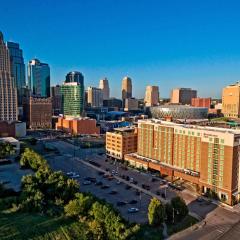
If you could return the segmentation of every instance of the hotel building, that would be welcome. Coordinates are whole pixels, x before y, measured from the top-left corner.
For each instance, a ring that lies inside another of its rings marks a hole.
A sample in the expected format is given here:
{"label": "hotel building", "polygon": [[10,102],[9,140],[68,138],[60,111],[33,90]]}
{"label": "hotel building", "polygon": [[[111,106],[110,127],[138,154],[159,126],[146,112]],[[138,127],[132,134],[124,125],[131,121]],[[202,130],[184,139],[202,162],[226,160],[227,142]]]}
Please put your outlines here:
{"label": "hotel building", "polygon": [[130,164],[147,169],[153,169],[170,176],[188,181],[197,185],[199,190],[202,192],[214,191],[220,199],[231,205],[238,199],[238,195],[240,183],[239,178],[239,161],[240,139],[240,131],[221,128],[209,127],[202,127],[194,125],[178,124],[171,122],[150,119],[148,120],[138,120],[138,141],[136,153],[126,154],[125,158]]}
{"label": "hotel building", "polygon": [[137,151],[137,129],[133,127],[124,127],[122,128],[115,128],[113,132],[107,132],[106,135],[106,153],[109,157],[120,160],[124,160],[124,155],[129,153],[133,153]]}

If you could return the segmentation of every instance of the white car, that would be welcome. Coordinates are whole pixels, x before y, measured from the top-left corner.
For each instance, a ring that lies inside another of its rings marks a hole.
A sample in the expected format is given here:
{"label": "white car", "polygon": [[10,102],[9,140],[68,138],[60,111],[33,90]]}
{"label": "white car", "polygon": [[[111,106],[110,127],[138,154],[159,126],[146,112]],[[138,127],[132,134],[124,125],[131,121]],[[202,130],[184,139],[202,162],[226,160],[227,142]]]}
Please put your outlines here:
{"label": "white car", "polygon": [[139,209],[137,208],[131,207],[133,208],[129,208],[128,211],[128,213],[135,213],[139,211]]}
{"label": "white car", "polygon": [[91,185],[91,181],[87,181],[89,180],[85,181],[84,180],[83,185]]}

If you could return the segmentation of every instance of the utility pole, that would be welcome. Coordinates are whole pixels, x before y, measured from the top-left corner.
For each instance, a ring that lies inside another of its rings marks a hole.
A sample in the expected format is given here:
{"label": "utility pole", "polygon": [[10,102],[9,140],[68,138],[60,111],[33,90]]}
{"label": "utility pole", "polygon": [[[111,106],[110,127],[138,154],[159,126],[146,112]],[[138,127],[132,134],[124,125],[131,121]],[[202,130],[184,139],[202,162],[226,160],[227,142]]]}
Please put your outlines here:
{"label": "utility pole", "polygon": [[173,207],[173,224],[174,222],[174,213],[175,209]]}

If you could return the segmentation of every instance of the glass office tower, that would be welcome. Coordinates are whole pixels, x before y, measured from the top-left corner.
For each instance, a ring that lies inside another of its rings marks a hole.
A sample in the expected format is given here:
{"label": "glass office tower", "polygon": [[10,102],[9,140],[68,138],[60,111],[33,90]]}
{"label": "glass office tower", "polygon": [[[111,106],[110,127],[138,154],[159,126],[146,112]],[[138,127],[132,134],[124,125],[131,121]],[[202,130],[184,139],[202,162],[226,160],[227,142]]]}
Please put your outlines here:
{"label": "glass office tower", "polygon": [[76,82],[82,85],[84,85],[84,77],[81,72],[75,71],[71,71],[73,72],[69,72],[66,76],[66,78],[65,83]]}
{"label": "glass office tower", "polygon": [[82,115],[84,108],[84,79],[83,75],[79,72],[74,71],[76,72],[71,72],[66,75],[66,79],[64,83],[61,87],[62,101],[63,114],[67,117],[79,117]]}
{"label": "glass office tower", "polygon": [[11,42],[7,42],[7,46],[9,51],[11,68],[11,73],[14,78],[16,89],[17,87],[18,102],[18,106],[22,106],[22,100],[24,93],[24,87],[26,86],[25,71],[25,67],[23,55],[23,51],[20,48],[18,43]]}
{"label": "glass office tower", "polygon": [[40,97],[50,97],[50,70],[49,65],[45,63],[41,63],[38,59],[34,59],[28,62],[28,87],[30,90],[32,95]]}

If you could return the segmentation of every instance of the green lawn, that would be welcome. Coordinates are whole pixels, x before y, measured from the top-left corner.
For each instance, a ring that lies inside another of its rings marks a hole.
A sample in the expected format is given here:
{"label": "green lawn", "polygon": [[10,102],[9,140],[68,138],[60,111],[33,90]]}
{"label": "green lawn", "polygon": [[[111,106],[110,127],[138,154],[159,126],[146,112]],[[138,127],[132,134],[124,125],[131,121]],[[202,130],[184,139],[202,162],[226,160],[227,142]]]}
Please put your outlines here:
{"label": "green lawn", "polygon": [[87,240],[86,233],[86,227],[84,224],[61,217],[53,218],[42,216],[38,214],[18,213],[14,213],[5,211],[0,213],[0,240],[25,240],[30,239],[45,240],[61,240],[80,239]]}

